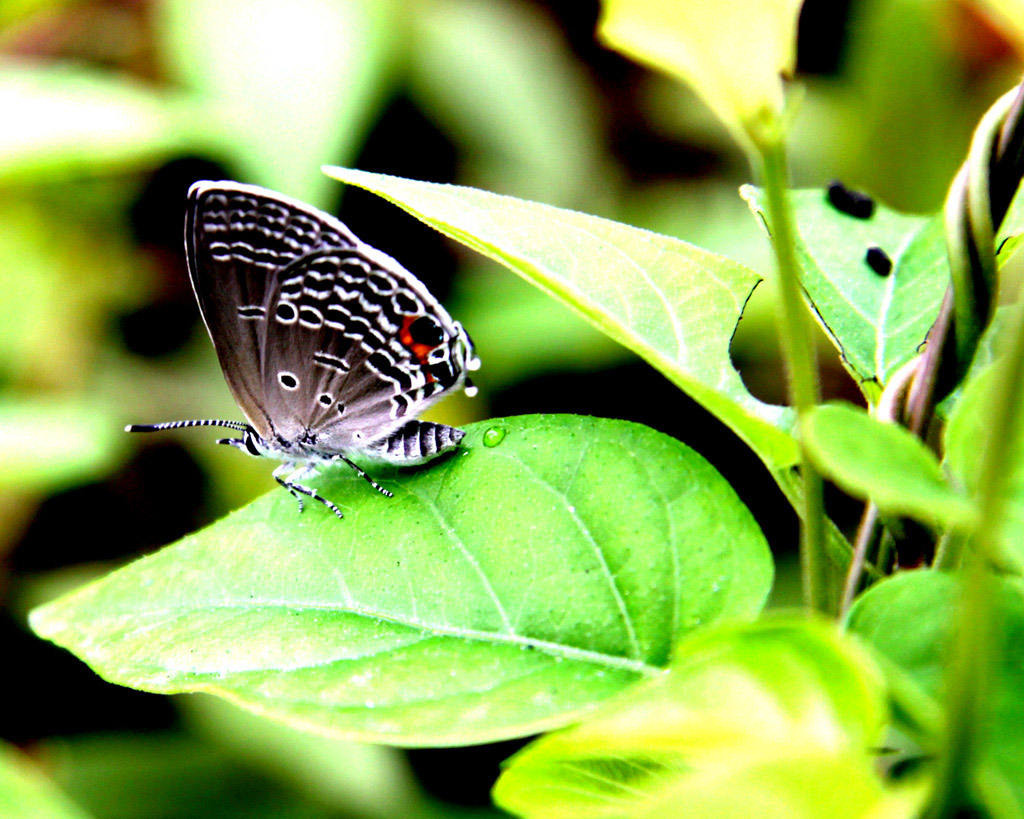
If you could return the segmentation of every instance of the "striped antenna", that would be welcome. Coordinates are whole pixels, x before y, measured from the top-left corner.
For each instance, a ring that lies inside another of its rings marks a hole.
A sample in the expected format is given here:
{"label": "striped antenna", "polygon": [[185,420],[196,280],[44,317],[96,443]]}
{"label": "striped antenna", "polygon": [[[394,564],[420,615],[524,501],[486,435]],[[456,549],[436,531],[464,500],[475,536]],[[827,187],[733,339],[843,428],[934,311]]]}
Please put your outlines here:
{"label": "striped antenna", "polygon": [[149,425],[133,424],[125,427],[125,432],[149,432],[181,428],[207,426],[224,427],[244,432],[249,428],[247,424],[238,421],[207,419],[198,420],[183,420]]}

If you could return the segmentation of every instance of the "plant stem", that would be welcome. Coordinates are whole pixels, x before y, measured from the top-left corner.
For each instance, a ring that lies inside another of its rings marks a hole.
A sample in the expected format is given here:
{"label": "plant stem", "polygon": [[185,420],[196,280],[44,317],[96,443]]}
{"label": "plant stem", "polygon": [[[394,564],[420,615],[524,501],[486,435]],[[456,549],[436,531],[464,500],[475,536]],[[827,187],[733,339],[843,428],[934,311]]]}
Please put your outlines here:
{"label": "plant stem", "polygon": [[1010,459],[1016,452],[1019,433],[1018,407],[1024,396],[1024,306],[1018,300],[1017,313],[1009,329],[1007,349],[998,362],[1001,378],[995,379],[985,445],[981,460],[975,497],[979,512],[978,527],[970,538],[956,628],[947,674],[946,735],[929,816],[941,819],[954,816],[967,800],[973,771],[979,754],[979,735],[996,646],[996,627],[998,588],[990,563],[999,563],[1006,496],[1012,471]]}
{"label": "plant stem", "polygon": [[874,539],[879,518],[879,508],[872,502],[868,502],[864,509],[854,542],[854,553],[846,577],[840,609],[841,617],[847,613],[857,593],[863,573],[868,549]]}
{"label": "plant stem", "polygon": [[979,749],[978,731],[983,722],[983,710],[993,654],[995,633],[993,626],[994,604],[997,590],[994,576],[980,555],[973,555],[966,567],[953,640],[948,658],[945,732],[931,803],[925,815],[931,819],[953,819],[961,814],[961,808],[970,803],[971,780]]}
{"label": "plant stem", "polygon": [[[807,414],[819,400],[817,363],[812,331],[802,297],[796,253],[796,231],[788,193],[788,172],[784,142],[780,137],[763,141],[758,146],[761,163],[760,168],[779,279],[779,329],[789,382],[790,399],[798,414],[798,426],[802,428]],[[824,541],[824,514],[821,477],[802,449],[800,468],[803,483],[800,546],[802,580],[805,604],[813,611],[824,612],[829,609],[827,564]]]}

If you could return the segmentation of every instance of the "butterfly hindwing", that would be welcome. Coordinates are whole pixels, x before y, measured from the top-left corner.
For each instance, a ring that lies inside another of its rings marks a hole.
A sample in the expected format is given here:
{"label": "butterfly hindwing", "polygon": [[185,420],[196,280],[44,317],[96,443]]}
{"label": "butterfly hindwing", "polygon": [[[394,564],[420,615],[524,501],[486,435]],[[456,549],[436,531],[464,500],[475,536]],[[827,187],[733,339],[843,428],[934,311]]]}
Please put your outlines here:
{"label": "butterfly hindwing", "polygon": [[[410,286],[411,276],[393,260],[372,252],[366,246],[323,251],[306,256],[277,277],[276,289],[269,297],[264,361],[264,392],[277,432],[288,440],[313,433],[321,447],[342,451],[365,448],[371,443],[389,435],[460,379],[443,380],[443,365],[435,362],[459,359],[461,339],[458,327],[421,287]],[[437,331],[428,337],[433,347],[416,342],[409,329],[418,321],[432,322]],[[464,361],[449,369],[462,374]]]}

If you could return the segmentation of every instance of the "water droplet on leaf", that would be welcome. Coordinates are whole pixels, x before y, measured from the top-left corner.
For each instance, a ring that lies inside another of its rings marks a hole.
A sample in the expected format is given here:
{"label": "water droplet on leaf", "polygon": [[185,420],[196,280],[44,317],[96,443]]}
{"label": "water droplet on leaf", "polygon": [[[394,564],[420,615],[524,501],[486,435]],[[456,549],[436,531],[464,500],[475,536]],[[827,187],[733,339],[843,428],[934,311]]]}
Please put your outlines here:
{"label": "water droplet on leaf", "polygon": [[490,447],[494,447],[501,443],[506,435],[505,429],[498,427],[492,427],[485,431],[482,439],[485,446]]}

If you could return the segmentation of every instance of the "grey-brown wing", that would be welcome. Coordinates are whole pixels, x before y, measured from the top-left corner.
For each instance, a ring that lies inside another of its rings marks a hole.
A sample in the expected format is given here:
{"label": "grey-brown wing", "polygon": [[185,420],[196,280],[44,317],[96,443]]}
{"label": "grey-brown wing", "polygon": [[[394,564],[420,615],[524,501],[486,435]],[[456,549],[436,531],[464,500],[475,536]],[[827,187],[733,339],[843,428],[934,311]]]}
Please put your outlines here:
{"label": "grey-brown wing", "polygon": [[372,444],[388,437],[445,392],[463,384],[472,349],[463,330],[412,275],[391,258],[361,243],[354,247],[325,249],[304,256],[277,274],[264,319],[263,396],[279,435],[326,453],[372,449]]}
{"label": "grey-brown wing", "polygon": [[278,275],[299,259],[328,247],[353,247],[359,242],[340,221],[307,205],[259,187],[227,182],[198,182],[189,190],[186,219],[185,242],[189,273],[199,306],[230,390],[249,422],[268,441],[274,432],[265,392],[266,315]]}

